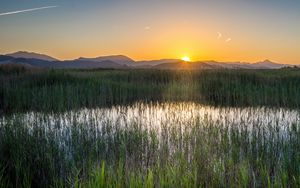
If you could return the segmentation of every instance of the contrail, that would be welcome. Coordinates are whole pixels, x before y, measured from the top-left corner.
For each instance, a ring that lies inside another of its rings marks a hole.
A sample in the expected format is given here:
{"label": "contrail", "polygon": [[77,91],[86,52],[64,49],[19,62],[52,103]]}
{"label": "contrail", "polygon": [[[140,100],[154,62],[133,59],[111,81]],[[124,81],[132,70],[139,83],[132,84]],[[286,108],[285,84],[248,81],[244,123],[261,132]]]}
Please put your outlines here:
{"label": "contrail", "polygon": [[26,12],[29,12],[39,10],[46,9],[55,8],[59,6],[45,6],[47,7],[43,7],[28,9],[15,11],[3,13],[0,13],[0,16],[15,14]]}

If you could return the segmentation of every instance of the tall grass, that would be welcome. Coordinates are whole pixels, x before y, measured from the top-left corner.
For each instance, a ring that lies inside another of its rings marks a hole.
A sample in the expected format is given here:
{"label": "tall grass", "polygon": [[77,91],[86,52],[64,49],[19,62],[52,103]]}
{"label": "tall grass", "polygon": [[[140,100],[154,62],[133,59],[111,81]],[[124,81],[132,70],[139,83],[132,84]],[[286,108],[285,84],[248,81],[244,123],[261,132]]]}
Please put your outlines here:
{"label": "tall grass", "polygon": [[156,103],[152,104],[138,103],[131,106],[115,106],[111,108],[75,110],[63,113],[39,113],[33,112],[2,117],[0,124],[0,185],[10,187],[300,187],[300,145],[299,112],[295,110],[263,108],[217,108],[190,103]]}
{"label": "tall grass", "polygon": [[[27,70],[17,67],[0,69],[0,187],[300,187],[300,144],[299,115],[298,110],[288,110],[280,107],[298,109],[300,104],[300,71],[296,69],[268,70],[218,70],[184,71],[134,70],[95,70],[91,71],[77,70]],[[210,107],[202,107],[199,103],[210,105]]]}
{"label": "tall grass", "polygon": [[0,74],[0,110],[4,113],[22,112],[31,110],[36,111],[63,111],[85,107],[109,106],[119,104],[129,104],[138,101],[193,101],[205,104],[227,106],[262,106],[287,107],[298,108],[300,104],[300,70],[296,69],[283,69],[281,70],[214,70],[192,71],[169,71],[147,70],[122,70],[72,71],[61,71],[57,70],[47,71],[31,71],[7,74]]}

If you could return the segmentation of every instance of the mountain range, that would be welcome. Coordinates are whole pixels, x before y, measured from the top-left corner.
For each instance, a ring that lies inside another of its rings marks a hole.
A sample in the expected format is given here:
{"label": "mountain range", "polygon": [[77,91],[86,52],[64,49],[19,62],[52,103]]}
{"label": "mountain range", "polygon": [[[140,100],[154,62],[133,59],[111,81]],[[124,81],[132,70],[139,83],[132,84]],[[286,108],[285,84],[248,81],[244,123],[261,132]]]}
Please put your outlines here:
{"label": "mountain range", "polygon": [[22,65],[28,67],[40,68],[63,69],[130,69],[171,69],[175,70],[180,69],[244,69],[279,69],[285,67],[290,67],[295,65],[282,64],[276,63],[269,60],[265,60],[260,62],[255,63],[239,62],[227,62],[207,61],[187,62],[177,59],[166,59],[146,61],[135,61],[132,59],[123,55],[102,56],[94,58],[89,58],[81,57],[77,59],[61,61],[55,58],[51,57],[47,55],[30,52],[21,51],[4,55],[0,55],[0,65],[9,64],[17,64]]}

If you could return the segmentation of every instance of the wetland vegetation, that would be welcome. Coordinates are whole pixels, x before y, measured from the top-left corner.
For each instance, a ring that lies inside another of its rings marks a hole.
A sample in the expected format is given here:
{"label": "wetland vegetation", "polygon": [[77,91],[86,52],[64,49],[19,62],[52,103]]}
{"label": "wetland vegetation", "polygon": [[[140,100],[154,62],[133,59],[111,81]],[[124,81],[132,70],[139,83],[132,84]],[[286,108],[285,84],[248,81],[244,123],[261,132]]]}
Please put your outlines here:
{"label": "wetland vegetation", "polygon": [[192,71],[130,70],[32,70],[16,68],[0,70],[0,107],[1,111],[0,126],[0,187],[296,187],[300,186],[300,114],[299,110],[300,100],[300,71],[296,69],[266,70],[214,70]]}

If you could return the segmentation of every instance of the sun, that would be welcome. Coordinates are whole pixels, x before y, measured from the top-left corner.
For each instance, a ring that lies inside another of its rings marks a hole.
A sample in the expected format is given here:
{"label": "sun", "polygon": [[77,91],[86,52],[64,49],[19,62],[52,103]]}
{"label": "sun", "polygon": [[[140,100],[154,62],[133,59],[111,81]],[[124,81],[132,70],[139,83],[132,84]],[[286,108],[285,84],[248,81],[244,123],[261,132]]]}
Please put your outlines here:
{"label": "sun", "polygon": [[190,62],[191,61],[189,57],[187,56],[185,56],[180,59],[186,62]]}

